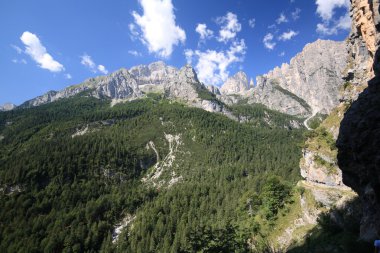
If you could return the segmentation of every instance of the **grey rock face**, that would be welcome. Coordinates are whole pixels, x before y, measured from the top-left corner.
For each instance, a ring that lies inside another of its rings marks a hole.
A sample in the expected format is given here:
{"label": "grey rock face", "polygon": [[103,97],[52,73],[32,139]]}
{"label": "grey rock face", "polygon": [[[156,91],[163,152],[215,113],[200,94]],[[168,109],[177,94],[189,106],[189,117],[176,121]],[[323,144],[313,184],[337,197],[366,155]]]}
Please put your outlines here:
{"label": "grey rock face", "polygon": [[213,85],[208,85],[206,88],[213,94],[217,95],[221,95],[220,89],[217,87]]}
{"label": "grey rock face", "polygon": [[16,108],[16,105],[11,103],[6,103],[0,106],[0,111],[8,111],[12,110]]}
{"label": "grey rock face", "polygon": [[241,71],[240,71],[233,76],[228,78],[226,82],[222,85],[221,90],[220,88],[221,93],[228,95],[231,94],[237,94],[246,92],[250,87],[247,77],[245,73]]}
{"label": "grey rock face", "polygon": [[249,103],[260,103],[265,105],[274,110],[293,115],[307,116],[317,112],[327,113],[339,103],[339,88],[343,85],[342,73],[347,64],[347,51],[346,42],[341,42],[322,40],[317,40],[316,42],[308,44],[304,47],[303,51],[292,58],[289,64],[285,63],[266,74],[256,78],[256,86],[253,86],[253,80],[249,85],[247,76],[243,72],[239,72],[234,76],[229,78],[222,87],[220,99],[227,104],[232,104],[240,102],[244,100]]}
{"label": "grey rock face", "polygon": [[[24,107],[36,106],[76,95],[82,92],[88,92],[88,94],[97,98],[110,98],[117,102],[121,100],[141,98],[147,93],[153,92],[162,94],[169,99],[179,100],[191,106],[197,107],[212,112],[222,113],[232,117],[223,104],[213,99],[213,94],[201,83],[200,83],[194,70],[189,64],[179,70],[162,62],[156,62],[148,65],[141,65],[134,67],[129,70],[125,69],[121,69],[107,76],[102,76],[89,79],[78,85],[71,86],[60,91],[52,91],[28,101],[23,104]],[[215,93],[219,93],[218,89],[214,88]]]}
{"label": "grey rock face", "polygon": [[[351,47],[349,51],[351,56],[352,74],[348,76],[354,87],[351,92],[347,93],[342,103],[351,104],[344,117],[341,123],[337,142],[338,152],[338,164],[343,173],[343,180],[345,184],[351,187],[358,193],[361,200],[363,214],[360,226],[360,235],[362,239],[370,241],[379,238],[380,234],[380,153],[379,144],[380,146],[380,73],[379,58],[380,52],[379,48],[380,44],[380,25],[379,0],[351,0],[351,8],[352,28],[349,40]],[[366,87],[365,80],[374,76],[368,83],[368,87],[364,91],[360,93],[363,89],[354,89],[357,87]],[[356,53],[360,53],[359,57]]]}
{"label": "grey rock face", "polygon": [[327,113],[339,103],[338,96],[339,92],[339,88],[342,83],[342,72],[347,64],[346,42],[340,42],[324,40],[317,40],[316,42],[307,44],[301,52],[291,59],[290,64],[284,64],[280,67],[277,67],[264,76],[270,80],[275,80],[279,86],[287,90],[306,101],[310,106],[313,112],[318,112]]}
{"label": "grey rock face", "polygon": [[177,98],[181,99],[185,101],[194,102],[198,100],[198,94],[197,90],[202,89],[207,90],[199,81],[195,72],[190,65],[187,65],[180,69],[180,70],[176,75],[172,77],[170,81],[164,85],[165,95],[170,98]]}
{"label": "grey rock face", "polygon": [[252,95],[247,99],[251,103],[260,103],[265,105],[270,108],[287,114],[296,115],[306,115],[310,114],[310,108],[308,104],[302,99],[298,97],[294,94],[279,86],[277,80],[271,80],[264,76],[262,77],[257,77],[257,83],[256,87],[252,91]]}
{"label": "grey rock face", "polygon": [[128,71],[124,69],[122,69],[104,78],[101,78],[97,83],[95,91],[91,93],[96,97],[101,97],[105,96],[109,98],[119,99],[123,99],[141,97],[142,94],[138,86],[136,81]]}

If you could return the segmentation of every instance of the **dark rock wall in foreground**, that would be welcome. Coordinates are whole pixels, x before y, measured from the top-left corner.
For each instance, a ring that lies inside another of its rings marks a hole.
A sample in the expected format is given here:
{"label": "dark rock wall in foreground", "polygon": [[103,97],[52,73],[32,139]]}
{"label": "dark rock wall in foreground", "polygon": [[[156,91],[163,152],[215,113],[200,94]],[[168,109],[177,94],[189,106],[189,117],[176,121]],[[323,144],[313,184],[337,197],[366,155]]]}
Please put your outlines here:
{"label": "dark rock wall in foreground", "polygon": [[[360,230],[361,238],[367,240],[380,239],[380,101],[379,40],[380,23],[379,4],[379,0],[351,0],[352,31],[350,37],[358,40],[362,40],[369,52],[372,65],[368,71],[368,75],[373,77],[368,83],[368,87],[359,95],[357,100],[353,102],[347,111],[341,123],[337,144],[338,148],[338,163],[343,173],[343,182],[354,189],[359,195],[362,201],[363,213]],[[358,66],[364,68],[368,66]]]}

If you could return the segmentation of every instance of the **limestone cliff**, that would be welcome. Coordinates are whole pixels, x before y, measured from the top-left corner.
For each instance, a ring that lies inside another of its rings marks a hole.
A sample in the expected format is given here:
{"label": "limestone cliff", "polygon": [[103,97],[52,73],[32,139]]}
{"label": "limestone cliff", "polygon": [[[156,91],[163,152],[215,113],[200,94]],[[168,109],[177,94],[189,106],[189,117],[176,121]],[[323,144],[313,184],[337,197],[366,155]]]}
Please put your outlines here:
{"label": "limestone cliff", "polygon": [[342,81],[343,71],[347,64],[347,43],[334,41],[322,40],[317,41],[306,45],[302,51],[291,59],[290,63],[285,63],[281,67],[277,67],[268,73],[256,78],[256,86],[253,86],[253,80],[249,83],[246,75],[241,72],[230,78],[224,83],[220,90],[222,94],[218,97],[226,104],[233,104],[245,101],[249,104],[256,103],[260,103],[265,105],[274,110],[293,115],[305,116],[318,112],[329,113],[339,102],[339,91]]}
{"label": "limestone cliff", "polygon": [[[89,79],[80,84],[71,86],[59,91],[50,91],[45,94],[25,102],[22,106],[25,107],[37,106],[59,100],[59,99],[71,97],[81,93],[98,98],[108,98],[113,100],[113,104],[120,102],[144,97],[149,93],[159,93],[170,99],[180,101],[192,106],[200,108],[212,112],[222,113],[229,117],[233,118],[232,114],[226,109],[224,105],[216,100],[214,95],[198,80],[197,75],[191,66],[187,65],[180,69],[177,69],[162,62],[156,62],[151,64],[135,66],[128,70],[123,68],[107,76],[102,76]],[[213,87],[212,91],[218,94],[218,89]]]}
{"label": "limestone cliff", "polygon": [[8,111],[12,110],[16,108],[16,105],[11,103],[6,103],[2,105],[0,105],[0,111]]}
{"label": "limestone cliff", "polygon": [[368,240],[378,239],[380,235],[380,140],[380,96],[379,45],[380,41],[379,37],[380,25],[379,0],[352,0],[351,14],[353,19],[353,24],[351,37],[361,41],[365,45],[369,53],[368,63],[373,62],[373,68],[368,67],[368,77],[374,76],[374,78],[368,82],[368,87],[359,95],[357,100],[353,100],[349,103],[349,107],[341,123],[339,135],[337,142],[338,150],[338,163],[343,173],[343,179],[344,183],[353,188],[359,195],[362,201],[363,215],[361,222],[360,233],[362,238]]}

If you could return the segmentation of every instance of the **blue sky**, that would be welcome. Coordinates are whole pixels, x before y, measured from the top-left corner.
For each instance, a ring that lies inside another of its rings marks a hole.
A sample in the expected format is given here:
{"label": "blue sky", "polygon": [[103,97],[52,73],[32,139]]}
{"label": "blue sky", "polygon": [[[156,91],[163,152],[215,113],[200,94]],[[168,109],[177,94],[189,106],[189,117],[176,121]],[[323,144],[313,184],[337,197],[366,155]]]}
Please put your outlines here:
{"label": "blue sky", "polygon": [[135,65],[146,64],[160,60],[179,68],[189,62],[195,67],[201,80],[207,84],[220,85],[229,76],[242,69],[250,77],[254,78],[289,60],[307,44],[319,38],[323,39],[342,40],[346,38],[349,32],[348,0],[269,0],[265,1],[241,0],[122,0],[107,1],[103,0],[64,0],[0,1],[0,104],[11,102],[18,104],[50,90],[58,90],[70,85],[79,83],[90,77],[110,73],[123,67],[128,68]]}

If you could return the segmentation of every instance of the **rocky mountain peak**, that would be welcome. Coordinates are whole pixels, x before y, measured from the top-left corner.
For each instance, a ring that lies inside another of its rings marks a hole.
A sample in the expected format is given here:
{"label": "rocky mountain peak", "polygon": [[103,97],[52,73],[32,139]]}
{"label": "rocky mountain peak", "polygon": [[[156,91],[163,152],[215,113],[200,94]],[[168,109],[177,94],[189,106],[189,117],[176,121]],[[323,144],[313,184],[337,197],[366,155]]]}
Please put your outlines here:
{"label": "rocky mountain peak", "polygon": [[181,68],[178,74],[180,82],[193,83],[199,83],[199,81],[197,75],[195,71],[192,67],[191,65],[187,64],[185,66]]}
{"label": "rocky mountain peak", "polygon": [[241,93],[247,91],[250,87],[247,76],[243,71],[239,71],[233,76],[229,77],[226,81],[222,86],[220,90],[223,94],[234,94]]}
{"label": "rocky mountain peak", "polygon": [[12,110],[16,108],[16,105],[12,103],[6,103],[2,105],[0,105],[0,111],[8,111]]}
{"label": "rocky mountain peak", "polygon": [[313,112],[322,112],[327,113],[339,103],[338,94],[339,96],[339,88],[342,83],[342,72],[347,64],[346,42],[342,42],[326,40],[317,40],[316,42],[310,43],[305,46],[301,53],[292,58],[289,64],[285,63],[281,67],[277,67],[264,76],[268,79],[274,80],[278,86],[285,89],[306,101],[311,107]]}

